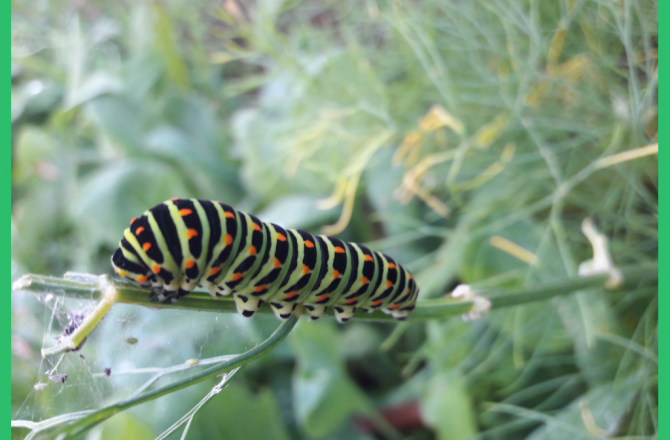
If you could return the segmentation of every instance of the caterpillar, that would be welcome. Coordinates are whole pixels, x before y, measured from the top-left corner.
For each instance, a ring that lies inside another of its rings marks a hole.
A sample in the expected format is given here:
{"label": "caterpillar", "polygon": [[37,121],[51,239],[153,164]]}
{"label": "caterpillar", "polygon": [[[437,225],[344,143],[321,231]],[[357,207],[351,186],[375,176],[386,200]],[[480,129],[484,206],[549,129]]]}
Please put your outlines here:
{"label": "caterpillar", "polygon": [[410,272],[389,257],[359,244],[344,242],[331,236],[315,235],[296,229],[285,229],[278,225],[262,221],[250,214],[238,211],[218,201],[173,198],[144,212],[142,216],[132,219],[111,259],[113,268],[118,275],[152,289],[151,301],[174,302],[193,291],[198,286],[206,288],[213,297],[233,295],[237,311],[246,317],[251,317],[264,302],[268,302],[278,319],[288,319],[300,304],[311,321],[320,318],[328,307],[332,307],[339,323],[349,320],[357,308],[371,312],[379,309],[399,320],[404,320],[414,308],[419,289]]}

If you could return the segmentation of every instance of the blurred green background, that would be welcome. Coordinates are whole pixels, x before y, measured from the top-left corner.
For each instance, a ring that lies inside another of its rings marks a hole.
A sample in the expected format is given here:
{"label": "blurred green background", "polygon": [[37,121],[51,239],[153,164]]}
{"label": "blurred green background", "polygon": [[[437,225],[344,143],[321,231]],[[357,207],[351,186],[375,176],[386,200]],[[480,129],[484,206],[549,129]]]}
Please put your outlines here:
{"label": "blurred green background", "polygon": [[[387,253],[416,273],[423,299],[445,295],[459,282],[482,287],[522,288],[575,276],[579,263],[592,257],[592,249],[580,230],[583,218],[592,217],[607,236],[616,265],[657,261],[657,163],[654,155],[603,168],[597,159],[657,143],[657,5],[655,1],[508,0],[387,2],[378,0],[134,1],[12,0],[12,274],[112,273],[109,259],[130,218],[172,196],[219,200],[284,226],[328,233]],[[401,324],[302,322],[278,349],[249,366],[206,406],[196,421],[189,439],[360,439],[383,438],[440,439],[653,438],[657,430],[657,285],[649,283],[618,293],[594,289],[540,303],[491,312],[479,320]],[[129,396],[149,377],[145,374],[113,374],[239,352],[254,346],[276,328],[276,319],[115,306],[81,351],[67,356],[57,371],[69,374],[66,384],[53,383],[43,374],[54,365],[39,355],[68,321],[66,314],[87,307],[90,303],[64,299],[57,292],[44,298],[21,292],[12,295],[12,418],[35,421],[74,411],[98,408]],[[211,380],[118,415],[88,434],[89,439],[153,439],[190,409],[217,383]],[[360,419],[406,404],[419,412],[405,427],[392,415],[384,435],[364,431]],[[516,258],[510,242],[530,252]],[[12,438],[24,438],[28,430],[12,429]]]}

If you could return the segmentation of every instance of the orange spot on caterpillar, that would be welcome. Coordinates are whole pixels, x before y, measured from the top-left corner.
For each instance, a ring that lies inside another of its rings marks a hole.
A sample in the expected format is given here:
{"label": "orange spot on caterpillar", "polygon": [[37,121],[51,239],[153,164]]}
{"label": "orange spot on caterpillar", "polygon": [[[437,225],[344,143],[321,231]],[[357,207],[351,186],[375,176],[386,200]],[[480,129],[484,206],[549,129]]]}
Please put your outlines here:
{"label": "orange spot on caterpillar", "polygon": [[413,278],[412,274],[408,274],[409,279],[413,279]]}
{"label": "orange spot on caterpillar", "polygon": [[135,234],[138,235],[146,229],[144,227],[140,227],[136,229]]}
{"label": "orange spot on caterpillar", "polygon": [[405,295],[409,294],[411,290],[408,288],[406,291]]}
{"label": "orange spot on caterpillar", "polygon": [[143,249],[145,252],[149,250],[151,247],[151,243],[147,242],[142,245]]}
{"label": "orange spot on caterpillar", "polygon": [[356,302],[357,300],[357,298],[352,298],[345,301],[346,304],[350,304]]}
{"label": "orange spot on caterpillar", "polygon": [[254,255],[256,255],[256,251],[257,253],[255,246],[251,246],[249,250],[249,254],[253,256]]}
{"label": "orange spot on caterpillar", "polygon": [[307,265],[303,265],[303,268],[302,273],[305,274],[309,273],[310,270],[308,266]]}
{"label": "orange spot on caterpillar", "polygon": [[186,235],[187,239],[191,239],[193,237],[198,235],[197,231],[194,229],[189,229],[186,231]]}
{"label": "orange spot on caterpillar", "polygon": [[367,261],[373,261],[373,257],[370,255],[365,255],[365,256],[364,260]]}
{"label": "orange spot on caterpillar", "polygon": [[388,307],[390,309],[395,309],[399,307],[401,305],[399,304],[395,304]]}
{"label": "orange spot on caterpillar", "polygon": [[280,267],[281,266],[281,262],[276,258],[275,257],[273,266],[276,268]]}
{"label": "orange spot on caterpillar", "polygon": [[260,292],[266,288],[266,286],[264,285],[260,285],[255,288],[255,292]]}
{"label": "orange spot on caterpillar", "polygon": [[152,267],[152,271],[157,274],[160,273],[161,269],[159,265],[153,265]]}
{"label": "orange spot on caterpillar", "polygon": [[334,248],[334,251],[337,253],[343,253],[345,252],[343,248],[338,246]]}
{"label": "orange spot on caterpillar", "polygon": [[277,233],[277,238],[278,240],[284,242],[282,241],[286,241],[286,237],[281,233]]}
{"label": "orange spot on caterpillar", "polygon": [[137,219],[136,217],[133,217],[130,222],[131,226]]}
{"label": "orange spot on caterpillar", "polygon": [[393,283],[392,282],[387,280],[386,286],[389,287],[391,287],[395,284]]}
{"label": "orange spot on caterpillar", "polygon": [[361,284],[366,284],[370,281],[365,277],[362,277],[361,282]]}
{"label": "orange spot on caterpillar", "polygon": [[393,263],[389,263],[389,268],[392,269],[396,269],[396,265]]}
{"label": "orange spot on caterpillar", "polygon": [[231,235],[229,234],[227,234],[224,240],[225,245],[230,245],[233,241],[233,239]]}
{"label": "orange spot on caterpillar", "polygon": [[174,197],[174,198],[169,199],[173,201],[179,200],[179,198],[178,197]]}
{"label": "orange spot on caterpillar", "polygon": [[285,293],[284,299],[288,299],[292,298],[298,294],[298,292],[297,291],[293,291],[286,294]]}
{"label": "orange spot on caterpillar", "polygon": [[232,281],[236,281],[244,277],[244,273],[234,273],[232,277]]}
{"label": "orange spot on caterpillar", "polygon": [[143,275],[141,275],[137,277],[137,281],[141,283],[145,283],[147,281],[147,277]]}
{"label": "orange spot on caterpillar", "polygon": [[313,248],[314,246],[313,242],[308,240],[306,241],[305,242],[305,246],[308,248]]}
{"label": "orange spot on caterpillar", "polygon": [[381,304],[384,301],[382,300],[376,300],[371,303],[372,306],[376,306]]}
{"label": "orange spot on caterpillar", "polygon": [[321,301],[328,298],[328,294],[322,294],[324,295],[320,295],[317,299],[317,301]]}
{"label": "orange spot on caterpillar", "polygon": [[194,260],[190,259],[189,259],[185,261],[185,266],[187,269],[191,269],[194,265],[195,264]]}
{"label": "orange spot on caterpillar", "polygon": [[192,214],[192,210],[190,209],[182,209],[178,211],[180,212],[178,213],[183,217]]}
{"label": "orange spot on caterpillar", "polygon": [[339,277],[340,275],[339,271],[335,270],[333,272],[333,279],[335,279]]}
{"label": "orange spot on caterpillar", "polygon": [[255,222],[253,225],[253,230],[257,231],[261,231],[261,227],[257,224]]}
{"label": "orange spot on caterpillar", "polygon": [[219,267],[215,267],[211,269],[209,275],[210,273],[210,276],[214,275],[221,271],[221,268]]}
{"label": "orange spot on caterpillar", "polygon": [[227,218],[235,218],[235,215],[231,212],[225,212],[224,217]]}

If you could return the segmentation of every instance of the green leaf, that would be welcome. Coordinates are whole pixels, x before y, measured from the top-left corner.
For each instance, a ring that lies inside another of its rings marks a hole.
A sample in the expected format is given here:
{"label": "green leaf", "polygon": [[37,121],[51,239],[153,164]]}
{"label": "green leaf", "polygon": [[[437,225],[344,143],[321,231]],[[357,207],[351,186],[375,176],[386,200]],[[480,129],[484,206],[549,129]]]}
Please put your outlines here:
{"label": "green leaf", "polygon": [[333,432],[353,414],[369,412],[370,406],[365,397],[347,376],[344,366],[340,339],[331,322],[317,325],[301,322],[290,338],[298,360],[298,367],[293,379],[294,407],[296,418],[309,437],[319,438]]}
{"label": "green leaf", "polygon": [[291,175],[285,171],[297,165],[296,160],[289,157],[289,152],[282,146],[282,142],[295,133],[295,127],[287,126],[272,113],[253,109],[246,109],[236,113],[232,122],[236,148],[243,161],[241,177],[248,191],[252,194],[260,198],[261,202],[266,203],[283,196],[295,193],[305,193],[318,194],[325,196],[332,190],[332,186],[328,180],[320,177],[318,173],[298,167],[295,174]]}
{"label": "green leaf", "polygon": [[206,405],[197,416],[193,430],[193,438],[221,439],[234,440],[283,440],[289,438],[281,416],[279,404],[270,390],[264,389],[254,395],[239,383],[232,382]]}
{"label": "green leaf", "polygon": [[17,90],[12,89],[11,104],[11,119],[13,123],[23,117],[28,117],[50,112],[55,109],[62,97],[63,93],[63,89],[61,85],[47,80],[34,80],[29,82]]}
{"label": "green leaf", "polygon": [[164,65],[156,54],[151,53],[144,54],[126,64],[124,70],[125,90],[127,90],[126,96],[130,99],[140,102],[146,99],[149,91],[158,81],[164,73],[165,69]]}
{"label": "green leaf", "polygon": [[39,165],[46,163],[59,154],[58,140],[53,137],[51,133],[40,128],[32,126],[26,126],[18,133],[13,156],[14,160],[12,174],[13,183],[23,183],[27,181],[33,180],[40,175],[35,172]]}
{"label": "green leaf", "polygon": [[463,216],[452,232],[449,239],[443,242],[440,247],[436,250],[434,258],[425,269],[416,274],[417,284],[421,286],[420,298],[427,299],[439,297],[449,293],[448,289],[464,264],[463,254],[466,247],[469,244],[472,225],[474,218],[470,216]]}
{"label": "green leaf", "polygon": [[76,106],[102,95],[109,93],[119,93],[123,88],[123,84],[120,79],[113,76],[106,72],[96,72],[90,76],[76,89],[70,91],[66,97],[65,104],[68,109]]}
{"label": "green leaf", "polygon": [[159,51],[166,66],[167,74],[171,81],[176,85],[184,89],[189,88],[189,83],[188,70],[184,61],[178,51],[174,36],[175,30],[169,13],[160,3],[153,3],[153,9],[157,19],[155,25],[156,34],[155,39]]}
{"label": "green leaf", "polygon": [[402,220],[406,218],[415,218],[419,215],[416,203],[403,204],[394,193],[402,184],[404,169],[400,167],[393,167],[390,162],[394,152],[389,148],[377,152],[373,157],[370,165],[365,171],[364,176],[366,183],[366,193],[379,218],[384,221],[384,229],[389,236],[405,233],[417,229]]}
{"label": "green leaf", "polygon": [[345,328],[341,337],[343,350],[342,353],[347,359],[360,359],[369,354],[377,354],[383,341],[377,328],[363,323],[352,322]]}
{"label": "green leaf", "polygon": [[93,247],[103,244],[115,247],[122,235],[124,229],[128,227],[130,219],[139,215],[147,209],[172,197],[188,194],[187,190],[179,176],[172,167],[155,161],[133,161],[115,163],[94,173],[85,180],[72,203],[71,211],[74,220],[80,227],[80,235],[86,238]]}
{"label": "green leaf", "polygon": [[258,215],[261,219],[279,224],[287,228],[295,228],[308,230],[327,223],[334,221],[338,218],[339,212],[336,208],[325,210],[321,210],[317,208],[317,203],[321,198],[309,195],[295,195],[279,198],[264,208]]}
{"label": "green leaf", "polygon": [[477,434],[476,420],[471,399],[464,381],[457,373],[452,372],[451,374],[440,374],[433,376],[427,387],[427,391],[421,400],[422,414],[426,423],[438,432],[438,440],[461,440]]}
{"label": "green leaf", "polygon": [[224,201],[229,204],[234,205],[240,198],[241,190],[236,171],[231,165],[223,161],[213,148],[214,143],[202,145],[188,133],[172,127],[162,127],[148,133],[145,139],[146,143],[146,152],[164,160],[172,165],[176,171],[184,177],[184,183],[188,182],[189,194],[196,197]]}
{"label": "green leaf", "polygon": [[[529,268],[529,263],[521,260],[499,248],[493,246],[488,238],[471,242],[464,251],[464,263],[460,272],[462,282],[466,284],[473,283],[506,273],[517,273],[503,284],[497,284],[496,287],[518,287],[522,285],[525,269]],[[541,238],[541,230],[529,219],[525,219],[495,233],[495,235],[512,243],[532,254],[536,254]],[[557,249],[553,248],[555,254],[546,256],[552,258],[550,263],[554,263],[557,255]],[[553,264],[541,261],[542,266],[553,267]]]}
{"label": "green leaf", "polygon": [[142,113],[140,108],[121,96],[113,96],[105,95],[88,102],[85,106],[85,111],[97,127],[98,130],[107,136],[119,147],[129,153],[137,152],[143,144],[143,134]]}
{"label": "green leaf", "polygon": [[[617,434],[623,420],[630,409],[630,405],[637,394],[635,383],[637,379],[633,376],[629,376],[626,384],[609,384],[600,386],[590,390],[564,409],[552,416],[548,416],[530,411],[517,411],[516,416],[543,421],[544,425],[538,428],[528,436],[526,440],[559,439],[590,440],[596,438],[608,438]],[[506,411],[512,413],[515,411]]]}

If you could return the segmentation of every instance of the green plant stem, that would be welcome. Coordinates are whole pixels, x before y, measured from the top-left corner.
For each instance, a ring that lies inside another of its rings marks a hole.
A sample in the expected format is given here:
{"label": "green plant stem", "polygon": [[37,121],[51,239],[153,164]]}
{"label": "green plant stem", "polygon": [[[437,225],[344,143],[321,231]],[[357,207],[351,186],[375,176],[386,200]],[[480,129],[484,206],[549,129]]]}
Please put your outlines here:
{"label": "green plant stem", "polygon": [[[556,296],[570,294],[581,290],[603,286],[608,275],[603,274],[584,277],[576,277],[520,290],[496,289],[475,289],[479,295],[490,298],[493,309],[549,299]],[[120,279],[114,278],[109,281],[117,290],[116,302],[137,305],[157,309],[167,308],[228,313],[237,312],[232,297],[216,298],[202,292],[194,292],[175,303],[169,304],[152,303],[149,299],[150,290],[132,286]],[[73,279],[30,274],[18,280],[14,286],[14,290],[25,290],[40,294],[59,293],[69,297],[99,300],[103,293],[96,281],[87,282]],[[418,302],[416,308],[406,321],[421,321],[459,315],[468,312],[473,306],[472,302],[447,297],[433,300]],[[624,287],[637,284],[642,281],[655,281],[658,275],[657,263],[619,267],[625,279]],[[358,309],[353,318],[358,320],[384,322],[393,322],[394,318],[381,312],[367,313]],[[256,313],[265,314],[273,314],[271,308],[265,304]],[[328,317],[335,317],[331,309],[325,311]]]}
{"label": "green plant stem", "polygon": [[[232,298],[216,298],[201,292],[194,292],[176,303],[166,304],[152,303],[149,298],[150,291],[133,286],[121,279],[111,280],[106,277],[99,277],[68,274],[62,278],[29,274],[15,281],[13,290],[27,290],[37,293],[48,293],[61,292],[66,296],[89,298],[93,300],[102,299],[96,308],[73,334],[63,339],[59,345],[41,350],[44,357],[71,351],[81,343],[105,315],[115,301],[155,308],[177,308],[200,311],[231,312],[237,311]],[[602,286],[608,276],[603,274],[586,277],[577,277],[545,285],[518,291],[500,290],[487,290],[477,291],[478,295],[489,298],[492,308],[505,307],[548,299],[555,296],[568,294],[588,288]],[[431,319],[442,319],[466,313],[472,310],[474,303],[470,300],[447,298],[419,302],[406,321],[421,321]],[[620,269],[627,284],[633,284],[643,280],[657,279],[657,264],[628,266]],[[367,313],[359,309],[353,317],[359,320],[386,322],[394,321],[392,317],[381,312]],[[258,310],[259,314],[272,314],[270,307],[265,304]],[[333,310],[326,310],[326,316],[333,317]]]}
{"label": "green plant stem", "polygon": [[[518,291],[514,292],[495,289],[488,290],[480,293],[485,295],[492,301],[492,308],[498,308],[514,306],[530,302],[544,300],[557,296],[572,293],[591,288],[602,287],[609,276],[606,274],[599,274],[586,277],[578,277],[567,279],[562,281],[535,287],[524,291]],[[634,286],[642,282],[655,282],[658,278],[658,267],[657,263],[628,266],[619,268],[624,277],[624,281],[623,285],[611,291],[621,291],[628,287]]]}
{"label": "green plant stem", "polygon": [[71,425],[60,428],[52,433],[55,436],[66,431],[69,437],[74,438],[96,425],[120,412],[143,403],[147,402],[195,384],[212,378],[242,366],[260,357],[273,349],[287,337],[297,322],[298,317],[294,315],[287,320],[282,322],[272,335],[259,345],[229,360],[223,362],[191,376],[171,384],[98,410]]}

